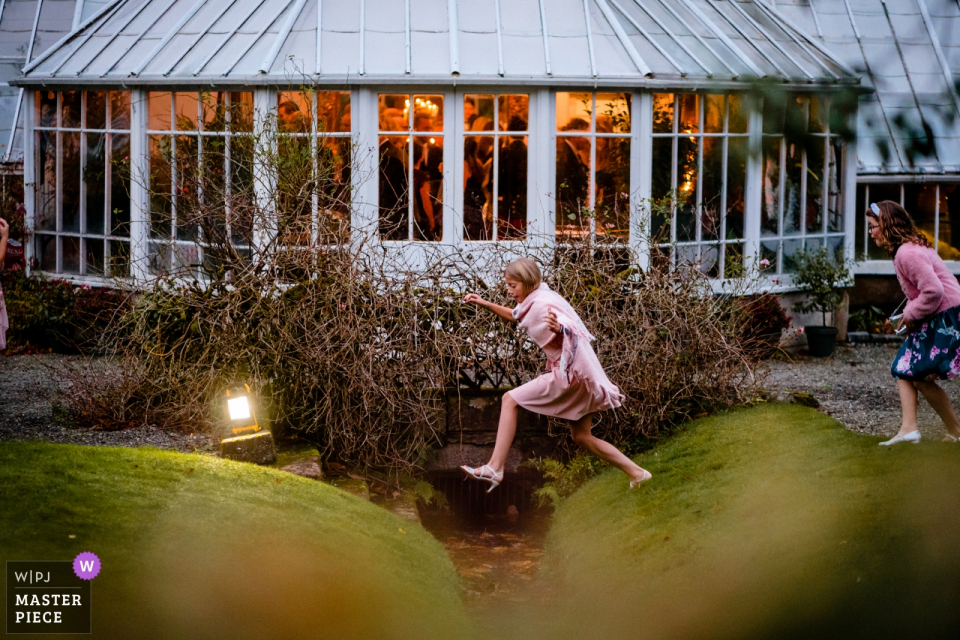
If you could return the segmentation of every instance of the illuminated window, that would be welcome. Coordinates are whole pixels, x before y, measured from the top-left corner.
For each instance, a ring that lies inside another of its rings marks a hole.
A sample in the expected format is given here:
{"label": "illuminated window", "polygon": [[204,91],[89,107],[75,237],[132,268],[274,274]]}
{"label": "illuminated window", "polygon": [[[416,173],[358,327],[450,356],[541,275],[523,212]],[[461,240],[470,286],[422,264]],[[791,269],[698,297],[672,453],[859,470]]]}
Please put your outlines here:
{"label": "illuminated window", "polygon": [[130,93],[114,91],[45,91],[36,91],[35,164],[35,254],[40,270],[52,273],[97,276],[125,276],[129,274],[130,201],[129,196],[130,112]]}
{"label": "illuminated window", "polygon": [[626,241],[629,236],[631,97],[629,93],[576,93],[558,92],[556,96],[556,232],[559,237],[586,237]]}
{"label": "illuminated window", "polygon": [[528,132],[529,96],[524,94],[497,95],[491,94],[469,94],[464,96],[464,133],[463,194],[464,240],[517,240],[525,238],[527,223]]}
{"label": "illuminated window", "polygon": [[441,241],[443,234],[443,182],[442,178],[444,97],[440,95],[379,94],[379,229],[381,240],[394,240]]}
{"label": "illuminated window", "polygon": [[650,221],[654,247],[652,257],[654,264],[677,263],[697,264],[710,278],[735,277],[743,272],[744,209],[748,139],[748,116],[739,95],[653,94],[652,195],[655,204]]}

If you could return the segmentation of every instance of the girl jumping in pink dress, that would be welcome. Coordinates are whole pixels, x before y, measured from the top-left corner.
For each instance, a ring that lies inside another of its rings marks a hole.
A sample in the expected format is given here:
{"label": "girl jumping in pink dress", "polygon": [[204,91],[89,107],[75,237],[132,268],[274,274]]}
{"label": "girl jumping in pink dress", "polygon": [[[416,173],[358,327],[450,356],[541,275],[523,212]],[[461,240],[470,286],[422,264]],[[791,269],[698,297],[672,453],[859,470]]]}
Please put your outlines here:
{"label": "girl jumping in pink dress", "polygon": [[519,324],[547,355],[547,372],[533,380],[504,394],[495,447],[489,462],[479,468],[461,467],[470,477],[491,483],[488,492],[500,484],[509,449],[515,436],[519,406],[540,414],[569,420],[574,442],[628,475],[631,489],[653,476],[637,465],[615,447],[591,434],[593,413],[620,406],[623,396],[603,371],[590,343],[595,339],[586,329],[576,312],[565,300],[542,283],[539,267],[531,258],[521,258],[509,264],[504,273],[509,295],[518,303],[514,309],[494,304],[473,293],[467,294],[464,301],[490,310],[505,320]]}

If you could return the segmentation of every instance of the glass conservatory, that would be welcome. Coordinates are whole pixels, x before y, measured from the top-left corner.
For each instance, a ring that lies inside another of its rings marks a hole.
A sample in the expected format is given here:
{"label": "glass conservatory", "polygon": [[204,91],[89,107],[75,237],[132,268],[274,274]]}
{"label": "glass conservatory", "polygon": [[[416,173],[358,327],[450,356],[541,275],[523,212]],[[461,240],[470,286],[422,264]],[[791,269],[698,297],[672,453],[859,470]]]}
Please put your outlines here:
{"label": "glass conservatory", "polygon": [[[295,200],[263,202],[263,208],[304,221],[285,242],[318,248],[348,234],[418,260],[438,252],[508,243],[516,247],[552,245],[570,236],[635,248],[645,263],[694,262],[718,284],[752,266],[763,267],[777,287],[788,288],[793,255],[805,248],[826,246],[853,258],[857,231],[857,152],[831,129],[832,98],[860,85],[855,72],[768,3],[757,0],[227,0],[119,0],[108,3],[27,66],[16,84],[24,88],[24,173],[33,268],[92,284],[121,275],[138,284],[174,269],[192,270],[204,263],[204,238],[188,215],[205,193],[190,186],[198,176],[238,188],[257,182],[256,132],[277,131],[277,154],[306,152],[330,160],[328,176],[283,174],[278,179],[304,185]],[[783,87],[785,100],[749,99],[760,80]],[[787,133],[800,122],[807,143],[801,147]],[[239,247],[255,252],[257,243],[237,232]]]}

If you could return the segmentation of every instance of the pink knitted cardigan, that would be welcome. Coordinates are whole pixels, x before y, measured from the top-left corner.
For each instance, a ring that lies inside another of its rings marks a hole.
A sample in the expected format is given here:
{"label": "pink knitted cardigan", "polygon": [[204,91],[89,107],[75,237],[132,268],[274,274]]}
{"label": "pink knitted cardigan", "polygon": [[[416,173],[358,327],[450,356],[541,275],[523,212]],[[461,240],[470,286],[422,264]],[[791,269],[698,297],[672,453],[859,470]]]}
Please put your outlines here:
{"label": "pink knitted cardigan", "polygon": [[567,301],[548,287],[544,282],[539,287],[530,293],[512,312],[513,317],[537,345],[543,348],[556,337],[544,320],[548,310],[552,308],[563,328],[563,343],[559,367],[568,384],[577,381],[583,382],[594,396],[600,399],[604,409],[620,407],[624,398],[618,387],[612,383],[606,375],[590,343],[596,339],[590,334],[576,312]]}
{"label": "pink knitted cardigan", "polygon": [[903,290],[909,301],[904,310],[904,317],[908,319],[921,320],[950,308],[960,305],[960,285],[933,248],[923,247],[914,243],[905,243],[899,247],[895,255],[894,264],[897,276]]}

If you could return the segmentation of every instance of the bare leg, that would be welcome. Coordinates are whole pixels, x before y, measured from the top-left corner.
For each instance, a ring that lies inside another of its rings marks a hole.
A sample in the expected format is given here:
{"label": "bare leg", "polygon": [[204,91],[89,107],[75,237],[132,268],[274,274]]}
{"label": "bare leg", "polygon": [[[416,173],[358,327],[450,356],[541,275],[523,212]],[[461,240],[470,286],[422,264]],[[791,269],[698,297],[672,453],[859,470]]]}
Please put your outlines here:
{"label": "bare leg", "polygon": [[[508,391],[503,396],[496,441],[494,450],[488,463],[489,467],[495,470],[498,474],[503,471],[509,450],[515,436],[518,416],[518,405]],[[477,472],[490,478],[489,470],[481,469]]]}
{"label": "bare leg", "polygon": [[588,415],[571,424],[571,431],[574,441],[581,447],[586,449],[601,459],[618,468],[628,475],[631,480],[635,482],[643,479],[646,471],[637,465],[613,445],[592,435],[592,415]]}
{"label": "bare leg", "polygon": [[917,389],[913,381],[901,379],[897,379],[898,389],[901,401],[902,413],[902,425],[898,435],[905,435],[918,429],[917,419],[918,397]]}
{"label": "bare leg", "polygon": [[955,437],[960,436],[960,421],[946,392],[934,381],[919,381],[914,383],[916,388],[921,392],[943,421],[948,433]]}

